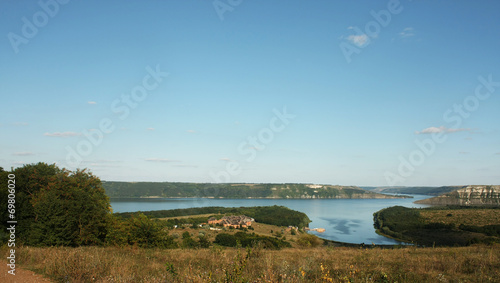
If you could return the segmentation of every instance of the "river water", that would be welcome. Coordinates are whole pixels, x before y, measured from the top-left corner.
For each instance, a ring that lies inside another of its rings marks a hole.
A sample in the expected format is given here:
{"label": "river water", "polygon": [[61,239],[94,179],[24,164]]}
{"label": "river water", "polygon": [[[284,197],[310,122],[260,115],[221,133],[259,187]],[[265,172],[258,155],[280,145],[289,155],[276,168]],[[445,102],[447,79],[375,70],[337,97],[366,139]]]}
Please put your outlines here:
{"label": "river water", "polygon": [[349,243],[382,244],[387,245],[400,243],[394,240],[376,234],[373,225],[373,213],[384,208],[397,205],[408,207],[427,207],[427,205],[413,204],[414,201],[431,197],[432,196],[414,195],[414,198],[400,199],[218,199],[184,198],[171,199],[163,198],[148,199],[144,198],[123,199],[111,198],[111,205],[114,212],[129,212],[159,210],[212,206],[230,207],[253,206],[267,206],[278,205],[306,213],[312,221],[308,227],[312,228],[326,228],[325,233],[311,232],[322,238],[337,241]]}

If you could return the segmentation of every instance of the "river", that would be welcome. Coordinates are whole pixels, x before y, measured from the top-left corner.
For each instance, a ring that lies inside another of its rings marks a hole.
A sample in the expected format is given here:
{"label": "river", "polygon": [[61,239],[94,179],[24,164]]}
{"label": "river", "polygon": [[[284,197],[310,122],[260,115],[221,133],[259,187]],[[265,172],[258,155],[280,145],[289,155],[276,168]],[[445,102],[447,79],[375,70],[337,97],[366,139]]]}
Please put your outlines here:
{"label": "river", "polygon": [[414,198],[398,199],[213,199],[191,198],[155,198],[111,199],[111,205],[114,212],[127,212],[161,210],[184,208],[212,206],[230,207],[253,206],[267,206],[278,205],[306,213],[312,221],[308,227],[313,228],[326,228],[325,233],[311,232],[322,238],[341,242],[352,243],[379,244],[383,245],[398,244],[399,242],[376,234],[373,225],[373,213],[384,208],[397,205],[408,207],[427,207],[427,205],[413,204],[414,201],[431,197],[432,196],[413,195]]}

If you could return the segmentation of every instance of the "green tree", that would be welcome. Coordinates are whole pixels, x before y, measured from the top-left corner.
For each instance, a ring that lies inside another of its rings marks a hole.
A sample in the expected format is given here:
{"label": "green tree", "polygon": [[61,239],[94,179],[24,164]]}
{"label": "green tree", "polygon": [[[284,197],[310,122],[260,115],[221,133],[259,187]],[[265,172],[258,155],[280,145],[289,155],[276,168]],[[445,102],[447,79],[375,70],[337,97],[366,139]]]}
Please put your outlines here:
{"label": "green tree", "polygon": [[111,215],[109,200],[101,186],[101,182],[98,178],[84,170],[78,170],[74,172],[63,170],[57,173],[57,179],[41,189],[32,199],[33,210],[35,219],[30,235],[29,243],[35,245],[65,245],[72,246],[104,244]]}
{"label": "green tree", "polygon": [[33,199],[42,189],[46,188],[57,181],[57,175],[62,171],[54,164],[50,165],[42,162],[35,164],[28,164],[15,169],[11,173],[15,175],[16,187],[16,219],[18,222],[16,232],[16,240],[30,244],[31,244],[30,239],[32,236],[33,226],[36,220],[34,208]]}
{"label": "green tree", "polygon": [[[50,245],[67,245],[71,246],[103,244],[111,214],[109,199],[105,194],[99,178],[84,170],[71,171],[59,168],[54,164],[38,163],[25,165],[10,172],[0,173],[2,179],[10,173],[15,175],[16,187],[16,219],[18,223],[16,230],[16,240],[25,244],[41,246]],[[2,186],[0,197],[1,203],[5,201],[6,186]],[[7,218],[2,209],[2,225]]]}

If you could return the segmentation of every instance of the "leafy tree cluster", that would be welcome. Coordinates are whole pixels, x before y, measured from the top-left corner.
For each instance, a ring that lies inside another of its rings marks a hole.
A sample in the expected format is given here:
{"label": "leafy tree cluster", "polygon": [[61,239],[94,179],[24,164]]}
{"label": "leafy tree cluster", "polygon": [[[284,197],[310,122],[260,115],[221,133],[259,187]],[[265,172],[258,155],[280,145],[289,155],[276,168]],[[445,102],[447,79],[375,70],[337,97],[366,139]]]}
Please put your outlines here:
{"label": "leafy tree cluster", "polygon": [[86,170],[71,171],[59,168],[54,164],[39,163],[25,165],[10,171],[0,170],[0,203],[2,207],[7,208],[8,196],[8,188],[7,183],[10,175],[15,182],[15,219],[9,219],[7,209],[0,209],[0,242],[5,243],[8,239],[6,232],[8,220],[16,220],[16,245],[21,244],[33,246],[71,246],[94,245],[136,245],[142,247],[175,247],[173,240],[163,229],[164,225],[141,214],[137,214],[127,219],[117,218],[112,215],[109,201],[99,179]]}
{"label": "leafy tree cluster", "polygon": [[[25,244],[35,246],[71,246],[104,244],[107,231],[107,224],[111,216],[110,204],[99,179],[85,170],[71,171],[59,168],[53,164],[39,163],[26,165],[8,172],[1,172],[2,185],[0,192],[0,200],[2,207],[6,207],[8,193],[6,179],[10,173],[15,175],[16,188],[15,199],[15,216],[17,221],[16,234],[16,240]],[[4,233],[8,218],[5,209],[0,210],[2,228],[0,233]],[[5,233],[1,238],[5,241]]]}
{"label": "leafy tree cluster", "polygon": [[252,247],[257,245],[263,248],[270,249],[280,249],[286,247],[291,247],[290,243],[283,240],[271,237],[257,235],[254,233],[250,234],[242,232],[237,232],[233,235],[234,234],[221,233],[216,236],[214,243],[224,246],[233,247],[239,246],[246,247]]}
{"label": "leafy tree cluster", "polygon": [[176,248],[177,246],[173,237],[168,235],[168,232],[164,231],[164,226],[158,221],[154,221],[141,213],[137,213],[127,219],[113,218],[106,240],[107,245],[121,246],[134,245],[144,248],[160,247],[163,248]]}

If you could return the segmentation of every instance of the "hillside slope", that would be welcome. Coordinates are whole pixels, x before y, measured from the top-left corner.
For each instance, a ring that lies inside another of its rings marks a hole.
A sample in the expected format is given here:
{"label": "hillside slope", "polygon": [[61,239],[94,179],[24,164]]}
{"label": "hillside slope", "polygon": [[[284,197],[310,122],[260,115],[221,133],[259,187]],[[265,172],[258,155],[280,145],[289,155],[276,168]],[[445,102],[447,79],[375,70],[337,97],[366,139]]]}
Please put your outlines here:
{"label": "hillside slope", "polygon": [[331,199],[362,199],[389,198],[400,198],[395,196],[381,194],[364,190],[358,187],[352,186],[317,185],[307,184],[214,184],[192,183],[157,182],[103,182],[103,186],[108,196],[113,198],[150,197],[177,198],[193,197],[200,198],[232,198],[236,199],[253,198],[314,199],[318,198],[322,199],[326,198]]}
{"label": "hillside slope", "polygon": [[415,203],[421,204],[442,205],[462,205],[466,206],[471,205],[491,205],[500,206],[500,186],[496,185],[492,186],[476,185],[470,185],[460,189],[435,197],[427,199],[416,201]]}
{"label": "hillside slope", "polygon": [[436,196],[456,190],[465,187],[463,186],[444,186],[440,187],[361,187],[371,191],[385,194],[389,193],[390,194],[403,194],[426,195],[431,195]]}

